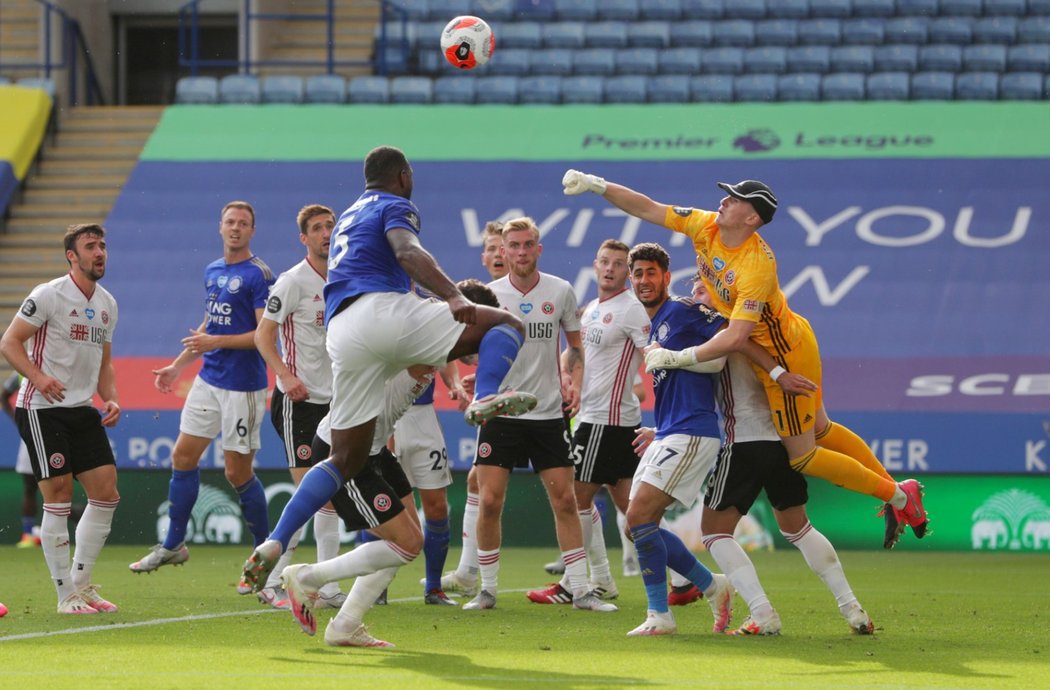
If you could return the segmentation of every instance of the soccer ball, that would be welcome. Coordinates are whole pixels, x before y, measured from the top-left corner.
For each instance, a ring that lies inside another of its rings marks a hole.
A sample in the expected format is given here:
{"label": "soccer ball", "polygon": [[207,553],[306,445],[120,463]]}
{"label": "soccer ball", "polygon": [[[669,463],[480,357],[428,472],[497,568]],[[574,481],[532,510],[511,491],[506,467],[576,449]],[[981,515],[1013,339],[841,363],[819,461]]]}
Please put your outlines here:
{"label": "soccer ball", "polygon": [[495,48],[495,39],[492,30],[484,20],[473,16],[459,16],[450,21],[443,30],[441,36],[441,48],[445,57],[453,66],[463,69],[472,69],[489,61]]}

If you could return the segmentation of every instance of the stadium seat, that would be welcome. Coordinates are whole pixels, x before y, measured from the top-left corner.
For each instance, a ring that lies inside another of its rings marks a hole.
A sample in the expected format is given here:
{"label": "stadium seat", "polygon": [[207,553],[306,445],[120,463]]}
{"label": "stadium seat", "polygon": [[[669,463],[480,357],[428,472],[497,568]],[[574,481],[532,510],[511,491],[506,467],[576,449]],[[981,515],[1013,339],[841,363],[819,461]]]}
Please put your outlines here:
{"label": "stadium seat", "polygon": [[689,47],[706,48],[711,45],[713,32],[712,23],[707,21],[685,21],[673,23],[670,28],[670,35],[671,45],[675,47]]}
{"label": "stadium seat", "polygon": [[[418,70],[421,74],[439,76],[444,75],[457,74],[463,71],[454,66],[446,60],[443,54],[437,50],[427,50],[421,52],[418,57]],[[509,49],[502,52],[501,55],[512,50],[521,52],[521,49]],[[530,55],[532,51],[522,51]],[[503,62],[502,56],[499,62]],[[487,69],[492,69],[491,65]]]}
{"label": "stadium seat", "polygon": [[518,82],[519,102],[523,104],[557,104],[561,102],[561,78],[553,76],[531,76],[520,78]]}
{"label": "stadium seat", "polygon": [[884,43],[885,23],[884,19],[866,18],[844,20],[842,24],[842,43],[852,45],[874,45]]}
{"label": "stadium seat", "polygon": [[541,30],[544,46],[548,49],[554,48],[560,50],[584,48],[585,43],[584,24],[576,21],[567,21],[542,24]]}
{"label": "stadium seat", "polygon": [[680,0],[640,0],[639,5],[641,19],[646,20],[672,21],[680,18],[682,11]]}
{"label": "stadium seat", "polygon": [[1006,70],[1007,64],[1007,50],[1005,45],[973,45],[964,47],[963,54],[963,69],[967,71],[985,71],[1002,72]]}
{"label": "stadium seat", "polygon": [[598,17],[600,20],[629,22],[637,19],[639,15],[639,8],[637,0],[602,0],[597,4],[598,10]]}
{"label": "stadium seat", "polygon": [[757,20],[765,17],[767,9],[767,0],[726,0],[724,7],[724,17],[731,19]]}
{"label": "stadium seat", "polygon": [[975,17],[981,15],[982,5],[982,0],[940,0],[940,5],[939,10],[941,15],[946,16],[962,16]]}
{"label": "stadium seat", "polygon": [[304,86],[302,77],[286,75],[284,76],[267,76],[262,79],[262,102],[267,103],[290,103],[295,104],[302,103],[304,99]]}
{"label": "stadium seat", "polygon": [[690,83],[691,100],[697,102],[731,102],[733,98],[733,78],[728,75],[705,75],[691,78]]}
{"label": "stadium seat", "polygon": [[[393,4],[405,11],[407,19],[411,21],[424,21],[429,19],[429,4],[428,0],[397,0]],[[396,19],[400,16],[395,12],[392,16]]]}
{"label": "stadium seat", "polygon": [[605,48],[576,50],[573,60],[573,70],[576,75],[587,75],[610,76],[616,73],[616,50]]}
{"label": "stadium seat", "polygon": [[868,73],[874,71],[874,48],[870,46],[837,46],[830,49],[830,66],[832,72],[847,72]]}
{"label": "stadium seat", "polygon": [[1028,0],[1027,4],[1028,10],[1028,14],[1031,16],[1050,15],[1050,0]]}
{"label": "stadium seat", "polygon": [[565,21],[593,21],[597,16],[597,0],[554,0],[555,13],[558,19]]}
{"label": "stadium seat", "polygon": [[390,87],[388,79],[382,76],[376,76],[366,75],[352,78],[348,85],[344,85],[345,97],[337,101],[333,100],[328,102],[342,102],[348,98],[350,103],[363,104],[384,104],[390,101]]}
{"label": "stadium seat", "polygon": [[517,8],[517,0],[471,0],[469,14],[485,18],[486,21],[509,21],[513,19]]}
{"label": "stadium seat", "polygon": [[753,74],[760,73],[781,74],[787,71],[786,53],[788,49],[781,47],[763,47],[759,48],[749,48],[745,50],[743,59],[744,71]]}
{"label": "stadium seat", "polygon": [[983,7],[984,14],[990,16],[1009,16],[1020,17],[1025,15],[1027,11],[1026,0],[984,0]]}
{"label": "stadium seat", "polygon": [[700,72],[701,62],[701,50],[697,48],[673,48],[659,52],[659,70],[662,74],[685,75],[693,75]]}
{"label": "stadium seat", "polygon": [[1007,66],[1010,71],[1021,72],[1032,71],[1045,72],[1050,71],[1050,45],[1024,44],[1010,47],[1007,52]]}
{"label": "stadium seat", "polygon": [[661,75],[649,79],[648,96],[650,102],[665,103],[681,103],[690,101],[690,77],[681,74]]}
{"label": "stadium seat", "polygon": [[222,77],[219,82],[219,101],[224,104],[256,104],[261,102],[261,84],[256,76],[235,74]]}
{"label": "stadium seat", "polygon": [[864,75],[853,73],[824,74],[821,83],[821,92],[822,100],[829,101],[861,101],[865,99],[865,86]]}
{"label": "stadium seat", "polygon": [[347,98],[347,84],[343,77],[336,75],[316,75],[307,78],[305,82],[305,94],[306,102],[317,104],[321,103],[336,104],[344,103]]}
{"label": "stadium seat", "polygon": [[607,22],[592,23],[585,25],[586,46],[594,48],[623,48],[627,46],[627,32],[626,25],[622,22]]}
{"label": "stadium seat", "polygon": [[837,45],[841,43],[841,22],[837,19],[812,19],[799,21],[799,45]]}
{"label": "stadium seat", "polygon": [[1046,44],[1050,43],[1050,16],[1032,16],[1019,23],[1017,41],[1020,43],[1033,43]]}
{"label": "stadium seat", "polygon": [[939,0],[897,0],[897,15],[902,16],[920,16],[931,17],[937,15],[939,7]]}
{"label": "stadium seat", "polygon": [[711,20],[724,18],[725,14],[725,4],[724,0],[682,0],[682,6],[683,16],[692,19],[706,19]]}
{"label": "stadium seat", "polygon": [[914,45],[896,45],[876,46],[874,53],[874,70],[881,72],[894,72],[898,71],[911,72],[918,70],[918,47]]}
{"label": "stadium seat", "polygon": [[1011,44],[1017,40],[1018,18],[1010,16],[998,16],[996,17],[985,17],[975,20],[973,24],[973,39],[974,43]]}
{"label": "stadium seat", "polygon": [[[496,54],[497,57],[489,62],[485,69],[488,74],[499,76],[524,76],[529,74],[531,50],[509,48],[504,50],[498,50]],[[443,57],[439,55],[442,62],[446,62]]]}
{"label": "stadium seat", "polygon": [[406,74],[410,72],[410,54],[404,45],[400,44],[394,46],[388,46],[384,51],[376,47],[373,59],[373,63],[376,73],[391,75]]}
{"label": "stadium seat", "polygon": [[955,96],[957,100],[998,100],[999,74],[992,72],[967,72],[958,75],[956,79]]}
{"label": "stadium seat", "polygon": [[415,52],[423,50],[433,51],[435,46],[440,46],[440,41],[442,32],[447,22],[420,22],[415,24],[415,29],[410,36],[410,43],[411,49]]}
{"label": "stadium seat", "polygon": [[845,18],[851,16],[851,5],[850,0],[810,0],[809,4],[810,16],[818,18]]}
{"label": "stadium seat", "polygon": [[866,91],[868,100],[879,101],[887,100],[902,101],[909,99],[910,91],[909,74],[905,72],[883,72],[867,76]]}
{"label": "stadium seat", "polygon": [[739,74],[743,72],[743,51],[739,48],[714,48],[702,52],[701,72],[708,74]]}
{"label": "stadium seat", "polygon": [[887,44],[910,44],[921,45],[926,43],[928,39],[930,20],[925,17],[896,17],[885,21],[884,28],[884,39]]}
{"label": "stadium seat", "polygon": [[[475,93],[478,79],[465,75],[451,75],[439,77],[433,81],[433,103],[438,104],[464,104],[469,105],[474,103],[476,97]],[[351,89],[354,84],[351,80]]]}
{"label": "stadium seat", "polygon": [[514,19],[521,21],[553,21],[555,18],[555,6],[553,0],[516,0],[515,6]]}
{"label": "stadium seat", "polygon": [[954,96],[954,74],[949,72],[919,72],[912,75],[911,82],[911,99],[916,100],[952,100]]}
{"label": "stadium seat", "polygon": [[546,50],[533,52],[530,56],[530,68],[529,73],[535,75],[551,75],[566,76],[573,73],[573,51],[563,50]]}
{"label": "stadium seat", "polygon": [[627,38],[629,47],[652,48],[665,49],[670,43],[670,28],[668,22],[664,21],[644,21],[627,23]]}
{"label": "stadium seat", "polygon": [[183,77],[177,81],[175,103],[180,104],[215,104],[219,102],[218,89],[218,80],[213,77]]}
{"label": "stadium seat", "polygon": [[919,48],[919,71],[936,71],[955,72],[962,69],[962,47],[955,45],[932,45]]}
{"label": "stadium seat", "polygon": [[777,87],[779,101],[820,101],[820,91],[821,75],[812,73],[801,73],[778,76]]}
{"label": "stadium seat", "polygon": [[520,79],[515,76],[485,76],[472,79],[467,77],[460,80],[476,82],[475,101],[479,104],[515,104],[519,101],[520,93]]}
{"label": "stadium seat", "polygon": [[542,45],[542,34],[539,22],[519,21],[500,25],[499,30],[493,29],[497,37],[497,49],[506,48],[539,49]]}
{"label": "stadium seat", "polygon": [[928,37],[929,43],[936,43],[960,45],[969,44],[972,40],[972,19],[968,17],[938,17],[930,22]]}
{"label": "stadium seat", "polygon": [[830,48],[826,46],[799,46],[787,49],[787,68],[789,72],[807,72],[824,73],[830,70]]}
{"label": "stadium seat", "polygon": [[604,102],[609,103],[647,103],[648,80],[645,76],[633,75],[620,75],[605,79]]}
{"label": "stadium seat", "polygon": [[759,46],[779,46],[786,47],[796,45],[798,41],[798,21],[794,19],[772,19],[755,22],[755,43]]}
{"label": "stadium seat", "polygon": [[392,78],[390,84],[390,94],[391,102],[399,104],[430,104],[433,99],[433,84],[430,78],[414,76],[399,76]]}
{"label": "stadium seat", "polygon": [[439,20],[444,19],[446,22],[455,17],[471,14],[471,5],[470,0],[428,0],[429,10],[429,17],[433,20]]}
{"label": "stadium seat", "polygon": [[745,20],[724,20],[713,24],[712,45],[723,47],[747,47],[755,44],[755,26],[753,22]]}
{"label": "stadium seat", "polygon": [[1040,100],[1044,97],[1043,88],[1043,74],[1036,72],[1015,72],[1002,75],[1000,79],[1000,90],[999,95],[1002,100]]}
{"label": "stadium seat", "polygon": [[569,77],[561,79],[561,99],[564,104],[590,104],[601,103],[603,99],[604,84],[605,80],[601,77],[588,76],[584,77]]}
{"label": "stadium seat", "polygon": [[735,100],[741,102],[773,102],[777,100],[777,76],[770,74],[748,74],[734,77],[734,90]]}
{"label": "stadium seat", "polygon": [[896,4],[894,0],[852,0],[852,15],[856,17],[866,17],[887,18],[896,15]]}
{"label": "stadium seat", "polygon": [[780,19],[801,19],[809,16],[809,0],[775,0],[777,1],[767,3],[767,13],[769,17]]}
{"label": "stadium seat", "polygon": [[631,48],[615,52],[616,73],[622,75],[654,75],[658,73],[658,51],[653,48]]}

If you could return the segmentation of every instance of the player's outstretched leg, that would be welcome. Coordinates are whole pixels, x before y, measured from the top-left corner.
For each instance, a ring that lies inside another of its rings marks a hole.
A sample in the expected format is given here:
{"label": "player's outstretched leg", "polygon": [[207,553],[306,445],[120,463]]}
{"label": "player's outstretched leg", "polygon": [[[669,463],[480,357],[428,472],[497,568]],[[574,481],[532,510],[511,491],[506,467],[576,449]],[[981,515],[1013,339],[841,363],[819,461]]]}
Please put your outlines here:
{"label": "player's outstretched leg", "polygon": [[270,574],[279,561],[284,550],[281,543],[274,539],[270,539],[257,546],[243,566],[242,576],[241,580],[254,592],[258,593],[263,589]]}

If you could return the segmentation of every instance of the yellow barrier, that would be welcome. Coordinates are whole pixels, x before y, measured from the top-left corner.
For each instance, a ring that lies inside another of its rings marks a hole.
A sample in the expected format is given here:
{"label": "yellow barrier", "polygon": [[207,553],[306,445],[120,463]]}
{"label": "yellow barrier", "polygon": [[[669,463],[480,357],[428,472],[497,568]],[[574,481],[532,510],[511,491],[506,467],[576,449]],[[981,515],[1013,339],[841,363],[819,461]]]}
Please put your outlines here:
{"label": "yellow barrier", "polygon": [[18,180],[23,180],[43,140],[51,107],[51,99],[43,90],[8,85],[0,87],[0,161],[6,161],[10,163]]}

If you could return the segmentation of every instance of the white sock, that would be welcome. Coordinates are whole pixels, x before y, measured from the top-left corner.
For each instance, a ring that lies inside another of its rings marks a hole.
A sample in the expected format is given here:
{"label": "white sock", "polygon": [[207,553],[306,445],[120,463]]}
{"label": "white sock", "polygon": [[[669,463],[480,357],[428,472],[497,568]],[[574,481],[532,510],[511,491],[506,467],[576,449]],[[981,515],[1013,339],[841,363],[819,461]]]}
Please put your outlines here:
{"label": "white sock", "polygon": [[570,584],[568,588],[572,593],[574,598],[585,595],[589,590],[587,575],[587,558],[585,549],[581,547],[576,549],[572,549],[560,552],[562,559],[565,564],[565,576]]}
{"label": "white sock", "polygon": [[292,559],[303,532],[303,528],[300,528],[293,533],[287,548],[281,555],[267,579],[265,586],[267,588],[281,586],[280,577],[283,571],[290,563]]}
{"label": "white sock", "polygon": [[626,530],[626,518],[623,513],[617,510],[616,516],[617,526],[623,553],[623,559],[625,563],[632,559],[637,567],[638,558],[636,550],[632,541],[627,537]]}
{"label": "white sock", "polygon": [[826,537],[807,522],[803,529],[794,534],[782,532],[783,536],[801,551],[808,565],[823,581],[835,597],[839,610],[845,615],[853,605],[860,605],[845,576],[841,563],[833,546]]}
{"label": "white sock", "polygon": [[591,510],[586,513],[580,512],[580,520],[583,527],[583,543],[586,549],[592,581],[599,584],[605,584],[612,581],[603,529],[603,524],[600,511],[592,504]]}
{"label": "white sock", "polygon": [[60,602],[74,592],[70,570],[70,556],[68,520],[71,510],[71,503],[44,503],[43,508],[43,518],[41,524],[41,544],[46,563],[56,588],[58,598]]}
{"label": "white sock", "polygon": [[500,565],[500,548],[493,550],[476,550],[480,570],[481,580],[482,580],[481,589],[488,592],[493,595],[497,594],[498,590],[498,577]]}
{"label": "white sock", "polygon": [[362,624],[364,615],[374,604],[379,595],[387,588],[397,573],[398,567],[390,567],[356,579],[347,596],[346,600],[333,620],[333,625],[339,630],[350,633]]}
{"label": "white sock", "polygon": [[474,580],[478,577],[479,564],[476,534],[476,527],[479,510],[479,494],[468,492],[463,517],[462,548],[459,564],[456,571],[461,579]]}
{"label": "white sock", "polygon": [[903,510],[907,504],[907,495],[902,490],[898,484],[895,488],[895,492],[889,503],[899,510]]}
{"label": "white sock", "polygon": [[385,568],[399,567],[412,561],[416,555],[406,552],[389,541],[374,541],[363,544],[348,552],[328,561],[307,566],[303,568],[299,577],[304,584],[319,588],[327,583],[371,574]]}
{"label": "white sock", "polygon": [[705,535],[703,542],[711,555],[747,604],[753,617],[761,622],[767,620],[772,613],[773,609],[759,581],[755,568],[743,549],[729,534]]}
{"label": "white sock", "polygon": [[86,508],[78,523],[76,530],[76,546],[73,558],[72,577],[73,587],[78,590],[91,584],[91,577],[94,566],[111,530],[113,516],[120,499],[112,501],[103,501],[89,500]]}
{"label": "white sock", "polygon": [[[322,508],[314,516],[313,521],[314,537],[317,549],[317,563],[332,559],[338,555],[340,546],[339,537],[339,527],[340,519],[335,511]],[[321,593],[325,596],[332,596],[339,592],[340,588],[338,583],[332,582],[321,587]]]}

